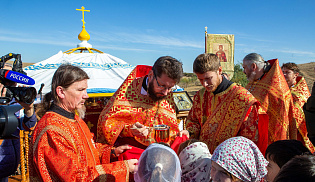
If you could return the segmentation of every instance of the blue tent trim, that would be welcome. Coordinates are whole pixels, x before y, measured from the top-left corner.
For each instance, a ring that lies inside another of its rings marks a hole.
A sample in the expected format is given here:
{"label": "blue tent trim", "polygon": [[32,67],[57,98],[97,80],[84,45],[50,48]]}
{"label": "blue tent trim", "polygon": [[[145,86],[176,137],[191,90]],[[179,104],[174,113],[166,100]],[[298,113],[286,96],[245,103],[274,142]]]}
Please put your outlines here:
{"label": "blue tent trim", "polygon": [[94,88],[92,89],[87,89],[87,93],[112,93],[116,92],[116,89],[106,88]]}
{"label": "blue tent trim", "polygon": [[[97,64],[99,63],[86,63],[78,62],[74,62],[70,64],[76,66],[77,66],[81,68],[89,68],[105,70],[109,70],[115,68],[121,68],[125,69],[129,68],[133,68],[135,67],[129,64],[113,63]],[[62,64],[60,63],[56,64],[49,64],[41,65],[43,64],[35,65],[31,65],[24,68],[24,70],[34,70],[51,69],[56,69]]]}

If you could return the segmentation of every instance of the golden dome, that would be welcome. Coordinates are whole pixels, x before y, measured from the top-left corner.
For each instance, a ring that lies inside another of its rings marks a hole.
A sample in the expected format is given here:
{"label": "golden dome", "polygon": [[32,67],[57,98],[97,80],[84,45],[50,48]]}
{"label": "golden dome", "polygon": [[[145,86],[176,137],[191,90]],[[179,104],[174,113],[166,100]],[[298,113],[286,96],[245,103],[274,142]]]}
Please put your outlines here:
{"label": "golden dome", "polygon": [[86,40],[87,42],[90,38],[90,36],[85,29],[84,25],[82,28],[83,28],[79,35],[78,34],[78,39],[82,41]]}

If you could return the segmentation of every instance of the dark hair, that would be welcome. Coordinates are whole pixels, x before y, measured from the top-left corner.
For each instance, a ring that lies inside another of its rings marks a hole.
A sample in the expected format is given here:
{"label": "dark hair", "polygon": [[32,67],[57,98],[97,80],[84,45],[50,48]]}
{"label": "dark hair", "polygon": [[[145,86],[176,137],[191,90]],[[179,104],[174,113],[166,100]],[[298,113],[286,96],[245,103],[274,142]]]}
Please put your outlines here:
{"label": "dark hair", "polygon": [[157,144],[163,145],[167,147],[171,148],[170,145],[164,142],[158,142]]}
{"label": "dark hair", "polygon": [[199,140],[195,139],[191,139],[187,140],[185,142],[181,143],[178,149],[177,154],[179,155],[183,149],[190,145],[191,144],[197,142],[199,142]]}
{"label": "dark hair", "polygon": [[300,71],[299,67],[294,63],[290,62],[286,63],[284,63],[281,68],[285,68],[291,70],[295,73],[299,73]]}
{"label": "dark hair", "polygon": [[89,77],[85,71],[78,67],[70,64],[63,64],[59,66],[59,67],[55,72],[52,79],[51,88],[51,92],[47,93],[44,97],[42,102],[39,107],[39,110],[35,113],[37,113],[39,117],[42,117],[44,114],[50,107],[52,103],[51,101],[58,104],[59,102],[59,98],[56,92],[56,87],[60,86],[66,89],[71,85],[76,82],[81,81],[85,79],[89,79]]}
{"label": "dark hair", "polygon": [[196,73],[202,74],[207,72],[210,71],[216,71],[219,69],[220,65],[220,61],[216,54],[208,53],[203,53],[205,54],[201,54],[194,60],[193,67],[193,72]]}
{"label": "dark hair", "polygon": [[315,156],[311,155],[303,155],[299,156],[296,156],[293,158],[282,167],[277,175],[274,180],[274,182],[301,182],[299,181],[308,182],[314,182],[315,180]]}
{"label": "dark hair", "polygon": [[291,159],[295,156],[298,155],[306,154],[310,154],[310,151],[303,145],[301,141],[295,140],[280,140],[273,143],[268,146],[265,153],[265,157],[268,158],[276,163],[280,168]]}
{"label": "dark hair", "polygon": [[183,72],[182,63],[178,61],[178,60],[172,57],[168,56],[164,56],[157,59],[152,68],[153,71],[156,76],[161,77],[162,74],[165,74],[170,78],[176,81],[177,84],[183,76]]}

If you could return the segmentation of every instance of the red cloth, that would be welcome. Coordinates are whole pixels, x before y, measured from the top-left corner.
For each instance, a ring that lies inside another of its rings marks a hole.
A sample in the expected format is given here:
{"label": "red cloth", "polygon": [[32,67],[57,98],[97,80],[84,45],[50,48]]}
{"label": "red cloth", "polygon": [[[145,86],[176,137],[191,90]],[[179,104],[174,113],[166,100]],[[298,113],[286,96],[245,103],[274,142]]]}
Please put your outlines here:
{"label": "red cloth", "polygon": [[189,139],[186,135],[182,135],[182,137],[177,136],[174,141],[172,145],[171,146],[172,149],[177,153],[179,147],[181,143],[182,143]]}
{"label": "red cloth", "polygon": [[120,161],[132,159],[138,159],[138,161],[140,157],[144,150],[133,146],[130,146],[133,148],[125,151],[125,152],[118,156],[118,161]]}
{"label": "red cloth", "polygon": [[152,66],[142,65],[137,65],[136,70],[137,68],[136,74],[136,78],[142,77],[148,74],[151,69],[152,71]]}
{"label": "red cloth", "polygon": [[257,144],[258,147],[263,155],[265,156],[265,152],[268,146],[268,128],[269,118],[267,114],[259,114],[259,123],[258,121],[259,138]]}
{"label": "red cloth", "polygon": [[[144,150],[145,149],[136,148],[138,147],[130,146],[133,148],[125,151],[125,152],[118,156],[118,161],[120,161],[132,159],[139,159]],[[189,139],[186,135],[184,135],[181,137],[177,136],[174,141],[171,147],[177,154],[177,151],[181,143],[184,142]]]}

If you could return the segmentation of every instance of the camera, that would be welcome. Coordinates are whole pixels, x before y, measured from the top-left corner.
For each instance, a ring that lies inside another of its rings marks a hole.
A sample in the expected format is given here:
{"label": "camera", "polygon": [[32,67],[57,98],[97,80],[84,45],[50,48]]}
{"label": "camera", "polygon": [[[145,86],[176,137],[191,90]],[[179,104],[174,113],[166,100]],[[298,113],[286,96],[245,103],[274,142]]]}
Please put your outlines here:
{"label": "camera", "polygon": [[12,135],[16,130],[19,125],[19,120],[16,118],[15,113],[23,108],[22,107],[21,105],[12,105],[10,106],[0,106],[0,138],[3,139],[13,139],[17,138],[16,136]]}
{"label": "camera", "polygon": [[[30,85],[34,85],[35,81],[30,77],[29,78],[23,70],[22,67],[21,54],[16,54],[10,53],[0,58],[0,81],[7,89],[5,97],[0,97],[0,104],[6,106],[0,106],[0,139],[4,139],[17,138],[12,135],[16,130],[19,125],[19,120],[14,114],[23,108],[19,105],[8,105],[12,100],[14,98],[19,101],[28,104],[32,104],[37,96],[36,89],[33,87],[16,87],[16,84],[19,83]],[[15,58],[12,68],[12,70],[8,70],[4,69],[5,62],[13,58]],[[2,91],[0,93],[2,96]]]}

